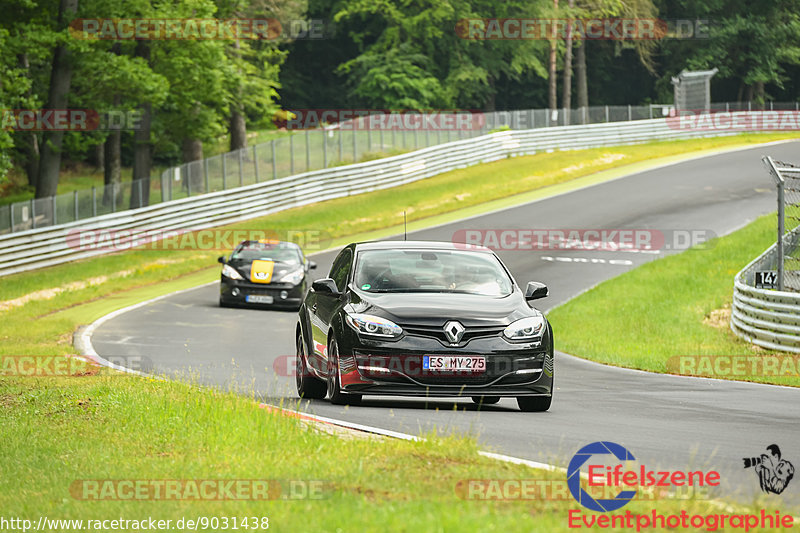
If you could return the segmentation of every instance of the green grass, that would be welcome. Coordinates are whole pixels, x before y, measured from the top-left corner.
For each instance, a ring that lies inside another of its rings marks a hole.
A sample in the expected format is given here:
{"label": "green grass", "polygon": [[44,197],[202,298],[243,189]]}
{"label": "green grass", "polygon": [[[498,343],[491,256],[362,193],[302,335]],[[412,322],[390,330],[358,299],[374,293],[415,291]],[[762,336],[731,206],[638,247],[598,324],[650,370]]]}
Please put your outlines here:
{"label": "green grass", "polygon": [[[647,263],[601,284],[551,311],[548,315],[555,331],[559,350],[581,357],[607,364],[656,372],[677,371],[676,359],[668,366],[670,358],[699,355],[735,355],[761,357],[773,353],[750,344],[733,334],[729,326],[734,275],[774,243],[776,218],[771,214],[762,217],[745,227],[727,236],[710,241],[707,248],[693,249]],[[738,379],[800,387],[800,376],[739,376]]]}
{"label": "green grass", "polygon": [[[465,501],[454,495],[457,480],[472,478],[549,478],[550,474],[477,457],[474,438],[429,436],[427,442],[345,440],[256,408],[246,395],[215,392],[185,383],[154,381],[126,376],[105,369],[74,378],[0,378],[0,425],[3,437],[0,452],[0,516],[44,515],[68,518],[154,517],[268,515],[274,530],[445,531],[456,530],[493,531],[566,530],[566,511],[577,504],[551,501],[495,502]],[[530,198],[530,194],[539,194],[620,174],[593,172],[655,157],[762,141],[775,137],[745,136],[720,140],[712,139],[538,155],[504,160],[453,172],[400,188],[330,201],[243,223],[236,227],[256,229],[317,229],[328,233],[335,242],[393,232],[409,205],[410,228]],[[139,250],[95,258],[2,278],[0,289],[0,355],[65,355],[73,353],[72,334],[76,328],[125,305],[214,279],[219,273],[214,258],[222,252],[193,250],[159,252]],[[84,502],[70,497],[69,486],[77,479],[205,478],[321,479],[330,483],[326,499],[317,501],[273,502]],[[685,508],[707,513],[712,509],[710,503],[669,501],[657,504],[661,513]],[[764,249],[759,245],[737,254],[752,258]],[[11,307],[11,301],[34,293],[38,297]],[[653,504],[631,503],[630,510],[648,511]],[[733,273],[722,276],[728,287]],[[611,161],[608,154],[624,154]]]}
{"label": "green grass", "polygon": [[[244,397],[179,383],[156,381],[103,372],[75,378],[5,379],[0,382],[0,422],[3,428],[3,445],[0,449],[0,516],[33,518],[44,515],[50,518],[143,518],[170,519],[233,516],[269,516],[270,531],[567,531],[567,510],[580,507],[572,500],[479,501],[464,499],[455,492],[458,482],[471,479],[564,480],[564,474],[550,473],[479,457],[474,439],[456,436],[440,437],[428,434],[424,443],[372,438],[341,438],[282,415],[266,412]],[[86,480],[170,480],[229,479],[280,480],[284,495],[289,481],[317,482],[323,487],[317,499],[258,501],[90,501],[75,498],[74,484]],[[717,510],[712,502],[665,500],[655,503],[646,500],[629,504],[625,510],[647,514],[654,506],[662,513],[690,512],[707,513]]]}

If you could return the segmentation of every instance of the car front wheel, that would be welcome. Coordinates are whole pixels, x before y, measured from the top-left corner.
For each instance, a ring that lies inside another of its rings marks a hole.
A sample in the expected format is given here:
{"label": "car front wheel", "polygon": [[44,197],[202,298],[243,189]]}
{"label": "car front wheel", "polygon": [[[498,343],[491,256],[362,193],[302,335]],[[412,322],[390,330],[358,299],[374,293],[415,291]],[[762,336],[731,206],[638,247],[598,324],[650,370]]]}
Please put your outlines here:
{"label": "car front wheel", "polygon": [[328,383],[327,390],[330,402],[336,405],[355,405],[360,403],[362,396],[359,394],[354,394],[344,393],[341,389],[339,377],[339,362],[338,345],[334,337],[330,341],[328,351]]}
{"label": "car front wheel", "polygon": [[546,411],[550,408],[552,400],[552,396],[529,396],[525,397],[517,397],[517,402],[521,411],[526,412],[542,412]]}
{"label": "car front wheel", "polygon": [[302,338],[302,334],[298,334],[296,342],[297,343],[296,358],[296,386],[298,394],[301,398],[308,399],[324,399],[327,392],[327,387],[326,383],[312,376],[307,367],[305,349],[305,345]]}

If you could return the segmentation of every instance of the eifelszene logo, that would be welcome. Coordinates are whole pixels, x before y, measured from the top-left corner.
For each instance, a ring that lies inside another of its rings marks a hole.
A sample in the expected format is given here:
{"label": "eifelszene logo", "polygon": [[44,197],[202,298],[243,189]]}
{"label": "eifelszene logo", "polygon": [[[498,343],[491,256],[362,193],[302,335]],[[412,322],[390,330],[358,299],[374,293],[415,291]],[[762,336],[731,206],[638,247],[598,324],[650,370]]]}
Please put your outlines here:
{"label": "eifelszene logo", "polygon": [[[661,487],[669,489],[682,489],[695,490],[700,488],[720,486],[720,474],[716,471],[656,471],[647,469],[645,465],[632,466],[636,460],[632,453],[619,444],[607,441],[599,441],[584,446],[577,452],[568,465],[567,474],[567,482],[570,492],[577,502],[587,509],[604,513],[619,509],[635,498],[638,488]],[[589,487],[616,487],[628,489],[619,491],[612,499],[594,499],[581,485],[582,468],[585,468]],[[617,465],[609,466],[605,464],[608,459],[620,461]]]}
{"label": "eifelszene logo", "polygon": [[753,468],[758,476],[761,490],[767,493],[780,494],[784,491],[793,477],[794,473],[794,467],[790,462],[781,458],[781,452],[778,444],[772,444],[766,447],[769,454],[763,454],[759,457],[743,458],[744,468]]}

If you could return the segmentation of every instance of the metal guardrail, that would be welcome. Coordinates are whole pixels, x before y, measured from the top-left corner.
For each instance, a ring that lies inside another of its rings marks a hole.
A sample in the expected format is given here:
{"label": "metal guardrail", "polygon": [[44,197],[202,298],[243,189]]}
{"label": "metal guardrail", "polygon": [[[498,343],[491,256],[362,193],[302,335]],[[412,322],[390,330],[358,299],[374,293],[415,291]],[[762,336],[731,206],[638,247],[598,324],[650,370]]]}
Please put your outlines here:
{"label": "metal guardrail", "polygon": [[106,253],[102,250],[84,250],[67,239],[75,230],[128,230],[141,233],[151,230],[203,229],[263,216],[271,213],[320,201],[398,186],[456,169],[509,157],[545,151],[578,149],[694,137],[717,136],[721,133],[670,127],[664,118],[626,122],[556,127],[541,129],[498,132],[475,138],[451,142],[400,155],[367,162],[314,171],[242,187],[164,202],[143,208],[102,215],[90,219],[0,236],[0,276],[58,264]]}
{"label": "metal guardrail", "polygon": [[[348,121],[313,129],[296,131],[290,135],[238,150],[168,168],[156,179],[128,181],[0,206],[0,235],[68,223],[154,204],[233,188],[380,157],[394,151],[416,150],[453,141],[481,136],[498,129],[525,130],[563,126],[636,121],[665,117],[674,111],[672,104],[651,104],[647,105],[595,106],[567,109],[535,109],[483,112],[475,112],[478,122],[465,129],[394,128],[382,129],[347,127]],[[711,111],[748,111],[767,108],[755,106],[750,102],[724,103],[710,103]],[[800,110],[800,102],[767,102],[769,110]]]}
{"label": "metal guardrail", "polygon": [[[740,271],[734,279],[733,299],[730,325],[734,333],[751,343],[769,349],[800,353],[800,293],[760,288],[755,287],[755,276],[757,271],[776,271],[779,260],[779,249],[776,243]],[[800,238],[799,228],[783,236],[784,247],[796,247]]]}

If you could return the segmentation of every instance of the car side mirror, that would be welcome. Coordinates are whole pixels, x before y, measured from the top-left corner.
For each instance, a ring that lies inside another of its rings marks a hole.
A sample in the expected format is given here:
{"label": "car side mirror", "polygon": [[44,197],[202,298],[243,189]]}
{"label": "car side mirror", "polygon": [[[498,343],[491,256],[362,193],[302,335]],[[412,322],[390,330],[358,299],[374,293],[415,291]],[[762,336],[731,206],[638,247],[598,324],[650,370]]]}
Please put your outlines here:
{"label": "car side mirror", "polygon": [[548,287],[544,284],[539,282],[535,282],[531,281],[527,285],[525,293],[525,300],[530,301],[546,297],[549,295],[549,291]]}
{"label": "car side mirror", "polygon": [[329,295],[338,296],[339,292],[334,280],[330,278],[326,278],[313,281],[312,286],[312,290],[318,293],[331,294]]}
{"label": "car side mirror", "polygon": [[308,264],[308,268],[309,270],[316,269],[317,267],[317,263],[313,261],[309,261]]}
{"label": "car side mirror", "polygon": [[226,264],[226,257],[223,255],[218,257],[218,262],[222,264]]}

